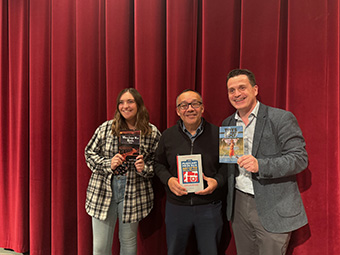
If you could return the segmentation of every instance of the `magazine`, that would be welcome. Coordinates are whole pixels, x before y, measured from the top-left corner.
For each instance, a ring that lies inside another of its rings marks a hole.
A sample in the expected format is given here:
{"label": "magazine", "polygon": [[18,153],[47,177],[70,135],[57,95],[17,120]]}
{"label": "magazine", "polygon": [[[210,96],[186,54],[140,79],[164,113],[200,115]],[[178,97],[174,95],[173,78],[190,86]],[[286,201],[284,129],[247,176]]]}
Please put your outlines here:
{"label": "magazine", "polygon": [[243,131],[243,127],[241,126],[222,126],[221,128],[220,126],[219,141],[219,162],[222,163],[237,163],[238,158],[244,155],[244,148]]}

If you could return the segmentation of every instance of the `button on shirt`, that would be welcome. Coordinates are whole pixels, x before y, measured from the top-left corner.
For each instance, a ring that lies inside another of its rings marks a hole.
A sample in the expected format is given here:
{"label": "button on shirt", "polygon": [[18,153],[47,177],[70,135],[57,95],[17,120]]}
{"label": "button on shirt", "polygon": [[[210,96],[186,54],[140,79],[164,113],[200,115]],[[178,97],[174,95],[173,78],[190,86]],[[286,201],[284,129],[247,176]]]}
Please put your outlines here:
{"label": "button on shirt", "polygon": [[[242,126],[243,128],[244,150],[244,155],[250,155],[252,152],[252,147],[255,128],[257,115],[258,115],[259,105],[259,101],[257,101],[257,103],[255,107],[251,113],[248,118],[249,122],[247,126],[244,123],[241,118],[238,114],[239,113],[235,114],[236,124],[238,126]],[[245,170],[244,168],[238,167],[239,169],[239,175],[235,178],[236,180],[235,188],[239,190],[246,193],[254,195],[254,192],[251,173]]]}

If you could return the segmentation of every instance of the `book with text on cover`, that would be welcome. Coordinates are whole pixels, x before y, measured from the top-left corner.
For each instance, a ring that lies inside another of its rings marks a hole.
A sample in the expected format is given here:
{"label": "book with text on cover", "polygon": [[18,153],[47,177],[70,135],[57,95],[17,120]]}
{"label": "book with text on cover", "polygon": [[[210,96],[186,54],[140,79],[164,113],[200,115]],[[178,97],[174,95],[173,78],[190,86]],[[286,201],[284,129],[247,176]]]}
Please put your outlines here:
{"label": "book with text on cover", "polygon": [[135,161],[137,156],[139,155],[140,141],[140,132],[139,130],[137,131],[120,131],[119,142],[119,153],[124,157],[126,161]]}
{"label": "book with text on cover", "polygon": [[188,193],[193,193],[204,189],[203,178],[202,163],[201,154],[194,154],[192,155],[178,155],[177,158],[177,162],[178,180],[181,185],[186,188]]}
{"label": "book with text on cover", "polygon": [[241,126],[222,126],[221,128],[220,126],[219,139],[219,162],[222,163],[237,163],[238,158],[244,155],[244,148],[243,131],[243,127]]}

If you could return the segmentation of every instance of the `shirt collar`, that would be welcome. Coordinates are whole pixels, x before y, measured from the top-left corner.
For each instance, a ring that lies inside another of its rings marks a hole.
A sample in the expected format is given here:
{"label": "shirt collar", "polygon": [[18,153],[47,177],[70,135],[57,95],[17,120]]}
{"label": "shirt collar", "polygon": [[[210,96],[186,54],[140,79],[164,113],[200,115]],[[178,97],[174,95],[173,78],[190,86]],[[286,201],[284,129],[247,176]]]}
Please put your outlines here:
{"label": "shirt collar", "polygon": [[[254,108],[250,114],[248,118],[252,116],[257,117],[259,109],[260,102],[258,100]],[[237,120],[241,120],[241,118],[238,113],[238,110],[235,115],[235,119]]]}
{"label": "shirt collar", "polygon": [[184,133],[188,135],[191,139],[195,138],[200,134],[202,133],[203,129],[203,118],[201,118],[201,122],[197,129],[196,128],[196,132],[195,135],[192,135],[186,128],[183,122],[182,120],[181,122],[181,126]]}

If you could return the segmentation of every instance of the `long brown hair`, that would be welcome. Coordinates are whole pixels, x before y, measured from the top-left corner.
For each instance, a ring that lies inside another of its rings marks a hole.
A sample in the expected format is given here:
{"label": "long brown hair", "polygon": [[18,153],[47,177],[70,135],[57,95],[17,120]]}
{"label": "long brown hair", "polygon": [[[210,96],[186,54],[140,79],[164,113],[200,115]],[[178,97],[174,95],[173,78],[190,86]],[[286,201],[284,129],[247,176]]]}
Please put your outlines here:
{"label": "long brown hair", "polygon": [[129,129],[127,124],[124,118],[121,114],[119,110],[119,103],[122,96],[124,94],[128,92],[132,95],[137,105],[136,124],[136,128],[137,130],[141,130],[141,134],[143,135],[147,135],[151,133],[151,128],[149,125],[149,114],[144,104],[144,102],[141,95],[140,94],[136,89],[132,88],[125,88],[118,94],[116,104],[116,108],[112,126],[112,130],[113,134],[118,136],[121,129],[122,130],[127,130]]}

